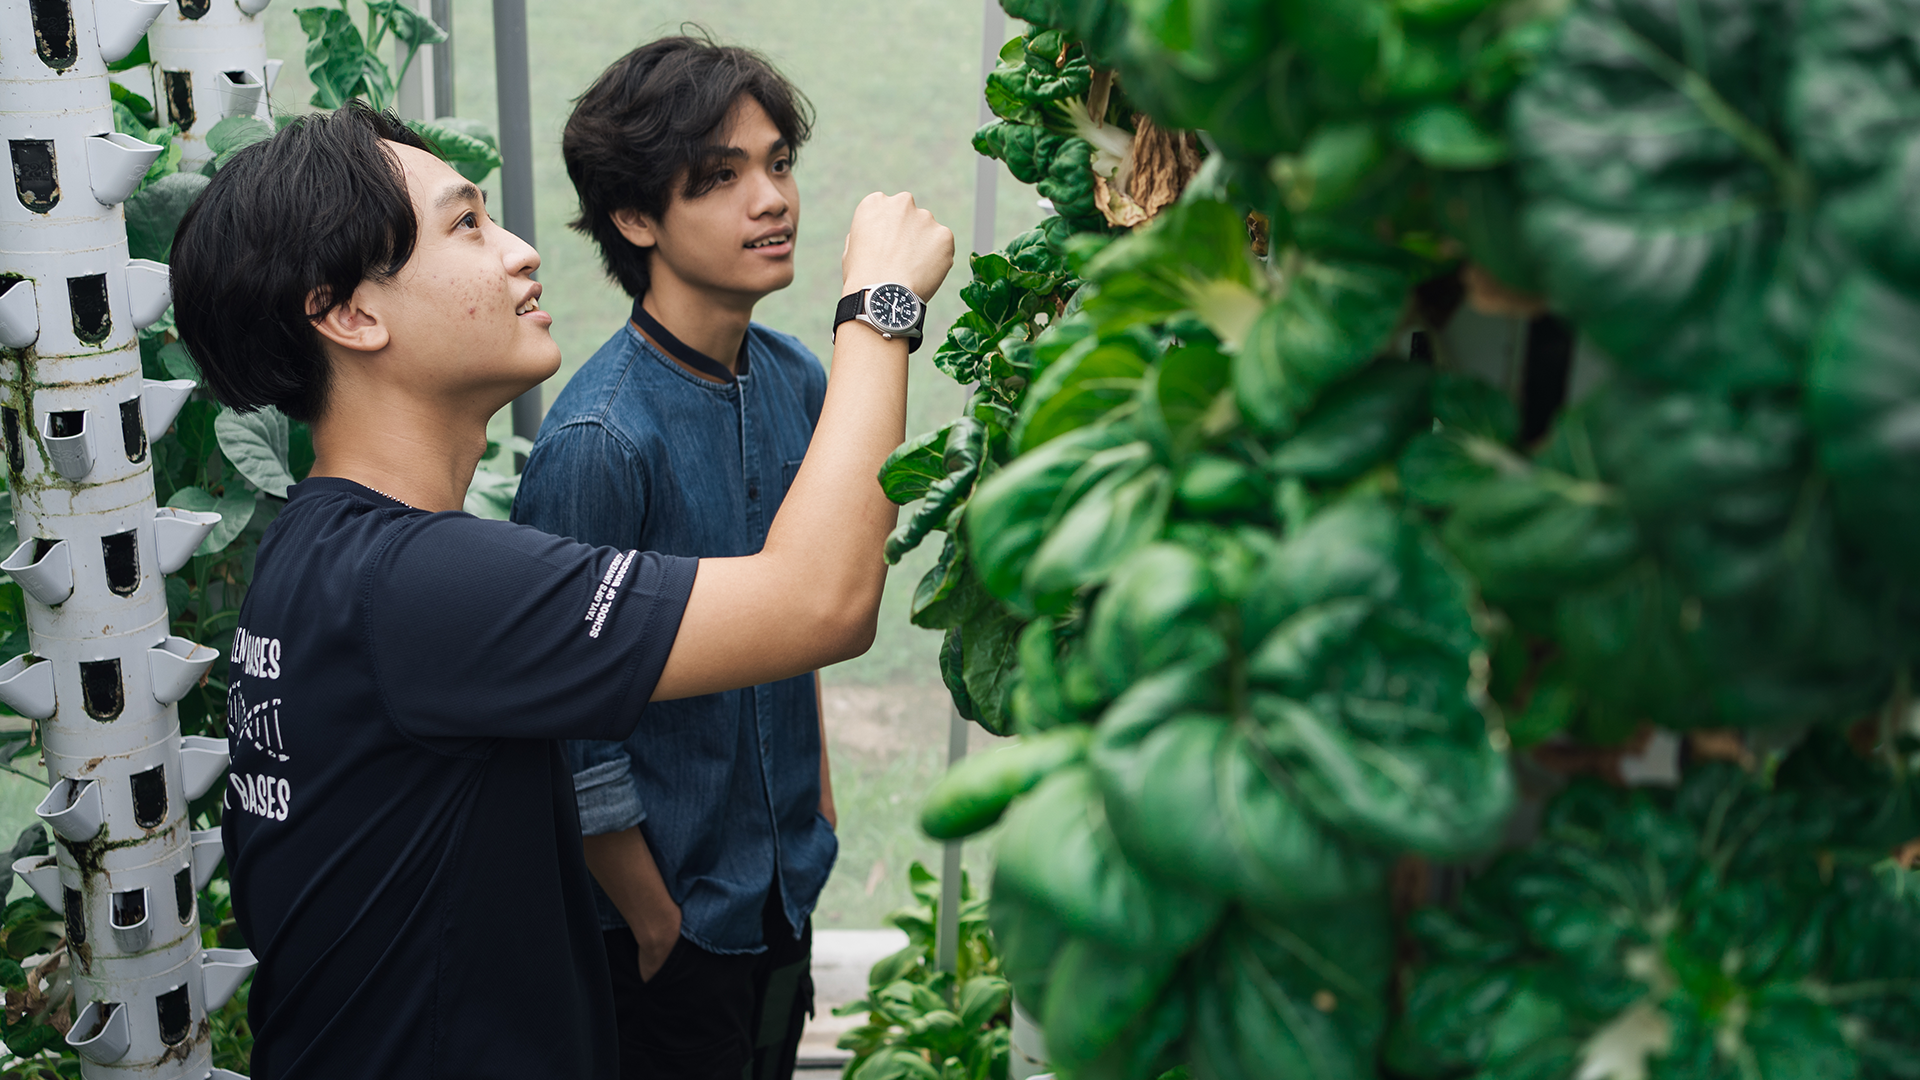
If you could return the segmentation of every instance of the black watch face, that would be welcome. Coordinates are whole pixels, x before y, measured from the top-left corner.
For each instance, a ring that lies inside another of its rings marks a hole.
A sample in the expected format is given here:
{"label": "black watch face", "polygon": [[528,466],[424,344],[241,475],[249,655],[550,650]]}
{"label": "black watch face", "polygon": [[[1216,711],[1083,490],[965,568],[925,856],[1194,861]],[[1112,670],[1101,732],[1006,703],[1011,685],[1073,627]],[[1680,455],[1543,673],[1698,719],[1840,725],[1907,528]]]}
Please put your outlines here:
{"label": "black watch face", "polygon": [[869,295],[869,315],[880,329],[894,333],[902,332],[912,328],[919,319],[921,305],[917,297],[908,289],[902,285],[890,283],[875,287]]}

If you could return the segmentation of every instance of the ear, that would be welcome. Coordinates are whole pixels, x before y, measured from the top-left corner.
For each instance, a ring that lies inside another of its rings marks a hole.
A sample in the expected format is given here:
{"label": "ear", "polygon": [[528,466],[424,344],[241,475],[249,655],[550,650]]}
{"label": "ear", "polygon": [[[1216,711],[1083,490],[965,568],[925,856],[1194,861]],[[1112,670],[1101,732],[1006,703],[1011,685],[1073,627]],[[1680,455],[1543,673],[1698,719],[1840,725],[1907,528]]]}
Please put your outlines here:
{"label": "ear", "polygon": [[[313,325],[324,341],[353,352],[370,353],[383,349],[391,342],[387,322],[369,306],[365,283],[348,298],[345,304],[337,305],[314,320]],[[324,306],[321,294],[317,289],[308,299],[309,313],[318,311]]]}
{"label": "ear", "polygon": [[638,248],[649,248],[656,246],[658,242],[655,223],[652,218],[630,208],[623,208],[611,212],[609,216],[623,237]]}

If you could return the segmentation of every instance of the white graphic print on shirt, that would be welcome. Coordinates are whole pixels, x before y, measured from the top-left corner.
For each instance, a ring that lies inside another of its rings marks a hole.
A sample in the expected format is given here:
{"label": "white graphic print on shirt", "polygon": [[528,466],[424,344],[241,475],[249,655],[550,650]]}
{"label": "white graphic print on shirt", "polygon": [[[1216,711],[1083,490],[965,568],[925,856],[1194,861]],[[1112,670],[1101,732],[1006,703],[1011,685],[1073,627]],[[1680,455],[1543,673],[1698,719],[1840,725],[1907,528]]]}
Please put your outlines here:
{"label": "white graphic print on shirt", "polygon": [[[244,742],[270,760],[285,762],[290,760],[281,731],[279,709],[283,699],[275,697],[249,705],[245,694],[246,680],[236,678],[229,694],[227,722],[230,746],[237,751]],[[238,808],[267,819],[286,821],[292,800],[289,780],[264,773],[250,773],[235,769],[229,772],[229,789],[225,801],[227,809]],[[260,679],[279,679],[282,644],[279,638],[258,636],[240,627],[235,633],[232,657],[239,662],[242,675]]]}

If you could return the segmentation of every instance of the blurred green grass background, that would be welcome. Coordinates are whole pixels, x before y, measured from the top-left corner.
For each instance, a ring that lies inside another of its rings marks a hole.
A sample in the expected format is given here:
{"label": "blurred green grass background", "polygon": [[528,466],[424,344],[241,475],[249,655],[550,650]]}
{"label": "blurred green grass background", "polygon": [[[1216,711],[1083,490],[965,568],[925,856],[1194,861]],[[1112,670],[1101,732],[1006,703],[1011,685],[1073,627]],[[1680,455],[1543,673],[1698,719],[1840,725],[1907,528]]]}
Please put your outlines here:
{"label": "blurred green grass background", "polygon": [[[868,191],[908,191],[953,229],[964,253],[973,234],[975,163],[970,137],[978,122],[984,7],[973,0],[714,0],[694,5],[649,0],[542,0],[528,5],[537,246],[542,255],[543,308],[552,313],[564,365],[543,390],[547,402],[625,319],[631,301],[606,278],[588,240],[565,226],[578,210],[559,151],[559,132],[574,99],[612,61],[647,40],[699,25],[721,42],[763,51],[811,100],[818,115],[813,139],[800,153],[796,173],[801,193],[796,284],[760,304],[758,320],[799,336],[827,362],[831,314],[840,290],[839,255],[852,208]],[[912,587],[938,552],[929,545],[890,572],[877,641],[869,654],[824,672],[842,854],[815,916],[820,927],[866,928],[908,900],[905,868],[916,858],[939,871],[941,850],[918,831],[919,801],[946,764],[947,705],[934,660],[940,637],[906,622]],[[456,114],[496,122],[491,3],[455,0],[452,17]],[[265,13],[270,54],[286,61],[272,96],[277,111],[309,111],[302,33],[294,0],[277,0]],[[931,366],[932,343],[912,358],[908,434],[942,424],[962,407],[964,391]],[[996,167],[996,248],[1043,216],[1033,191]],[[28,823],[45,787],[0,772],[0,837],[8,842]],[[963,257],[929,308],[929,336],[935,344],[964,307],[957,294],[968,273]],[[984,885],[985,843],[967,850],[976,885]],[[498,177],[483,185],[498,207]],[[990,741],[975,728],[976,747]]]}

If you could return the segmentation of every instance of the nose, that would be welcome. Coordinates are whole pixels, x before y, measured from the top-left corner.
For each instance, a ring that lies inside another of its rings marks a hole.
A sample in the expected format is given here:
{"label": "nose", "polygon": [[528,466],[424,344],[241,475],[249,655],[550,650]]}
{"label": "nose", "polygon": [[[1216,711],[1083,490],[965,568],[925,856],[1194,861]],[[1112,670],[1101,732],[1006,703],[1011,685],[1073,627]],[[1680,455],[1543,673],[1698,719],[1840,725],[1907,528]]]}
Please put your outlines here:
{"label": "nose", "polygon": [[787,196],[778,180],[770,173],[756,170],[755,174],[759,180],[752,205],[753,215],[757,217],[769,216],[777,217],[786,213],[789,208]]}
{"label": "nose", "polygon": [[499,229],[504,245],[502,254],[506,267],[512,276],[528,275],[537,270],[541,264],[541,259],[536,249],[513,233],[503,228]]}

